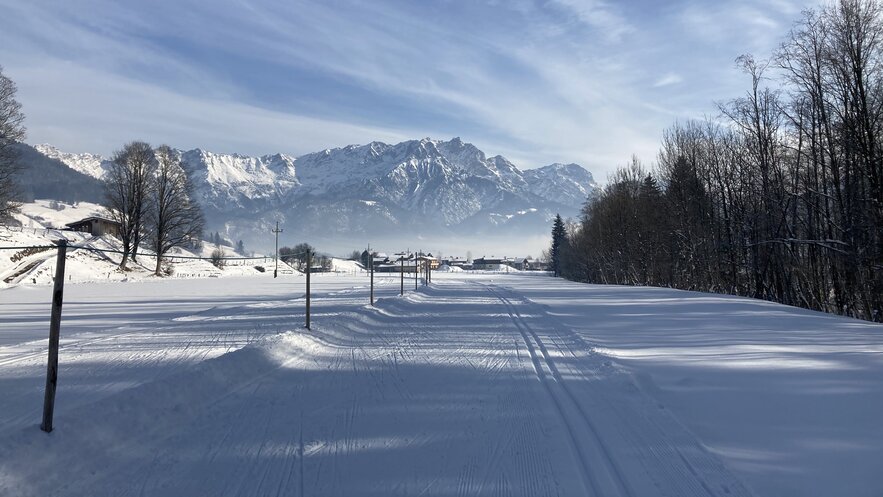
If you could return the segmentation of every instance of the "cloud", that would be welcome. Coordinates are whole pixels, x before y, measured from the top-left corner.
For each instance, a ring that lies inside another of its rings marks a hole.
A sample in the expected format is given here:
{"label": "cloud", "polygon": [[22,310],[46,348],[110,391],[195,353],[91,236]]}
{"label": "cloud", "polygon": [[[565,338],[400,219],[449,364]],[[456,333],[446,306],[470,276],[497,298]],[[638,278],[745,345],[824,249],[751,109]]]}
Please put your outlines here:
{"label": "cloud", "polygon": [[611,42],[618,42],[626,35],[636,30],[624,17],[609,4],[601,0],[551,0],[551,3],[565,9],[582,23],[600,32],[605,40]]}
{"label": "cloud", "polygon": [[[105,73],[68,65],[56,60],[55,64],[14,71],[20,90],[20,99],[27,112],[30,135],[38,142],[49,142],[69,151],[100,151],[106,153],[133,139],[146,139],[154,143],[167,143],[180,148],[210,148],[219,152],[261,155],[278,151],[300,154],[357,142],[364,143],[376,139],[394,142],[411,138],[410,131],[375,127],[279,112],[231,101],[189,96]],[[57,81],[64,81],[64,91],[58,91]]]}
{"label": "cloud", "polygon": [[658,88],[677,84],[683,82],[683,78],[679,75],[671,72],[664,75],[653,84],[653,87]]}
{"label": "cloud", "polygon": [[106,153],[133,138],[220,151],[259,154],[281,151],[295,154],[374,140],[393,141],[425,136],[465,138],[491,154],[504,154],[523,168],[558,162],[580,162],[601,178],[635,152],[646,160],[654,158],[662,130],[673,122],[713,112],[713,100],[729,98],[740,91],[740,80],[733,77],[732,60],[743,52],[769,50],[803,4],[796,0],[776,0],[772,9],[764,9],[760,0],[632,4],[599,0],[504,0],[465,2],[412,2],[404,0],[319,2],[301,0],[245,2],[230,0],[123,3],[104,0],[52,3],[0,0],[7,15],[0,18],[0,60],[19,85],[32,141],[48,141],[68,150]]}

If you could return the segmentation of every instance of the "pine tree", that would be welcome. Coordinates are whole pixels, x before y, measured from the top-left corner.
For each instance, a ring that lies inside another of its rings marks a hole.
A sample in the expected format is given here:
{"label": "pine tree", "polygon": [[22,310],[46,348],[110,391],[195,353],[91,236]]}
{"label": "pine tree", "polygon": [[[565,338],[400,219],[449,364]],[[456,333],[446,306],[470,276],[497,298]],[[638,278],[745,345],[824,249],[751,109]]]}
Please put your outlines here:
{"label": "pine tree", "polygon": [[563,220],[559,214],[556,214],[552,231],[552,244],[550,252],[551,264],[554,275],[557,277],[561,275],[562,250],[563,250],[567,241],[567,231]]}

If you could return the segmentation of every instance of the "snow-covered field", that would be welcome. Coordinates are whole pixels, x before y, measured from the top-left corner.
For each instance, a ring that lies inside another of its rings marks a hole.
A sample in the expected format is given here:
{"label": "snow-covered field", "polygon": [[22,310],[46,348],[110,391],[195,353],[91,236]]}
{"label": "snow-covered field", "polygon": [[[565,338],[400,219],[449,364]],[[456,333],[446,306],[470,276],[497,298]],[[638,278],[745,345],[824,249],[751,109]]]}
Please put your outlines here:
{"label": "snow-covered field", "polygon": [[[100,205],[83,202],[74,205],[48,200],[39,200],[24,204],[16,217],[21,226],[0,226],[0,247],[20,247],[53,246],[57,240],[66,239],[70,245],[85,248],[69,250],[66,262],[65,275],[67,283],[111,282],[116,281],[150,281],[158,278],[154,275],[156,262],[154,257],[141,255],[135,262],[130,261],[126,272],[118,271],[122,256],[113,252],[121,250],[121,243],[113,237],[94,237],[87,233],[74,232],[61,229],[67,224],[94,215],[100,215],[103,209]],[[236,276],[272,276],[275,265],[273,257],[254,256],[245,257],[226,246],[217,247],[205,241],[201,248],[188,250],[176,248],[166,254],[164,266],[171,271],[162,278],[214,278]],[[0,250],[0,288],[19,285],[47,285],[52,283],[55,274],[56,250],[50,248],[40,249]],[[354,262],[333,259],[332,271],[356,274],[363,272]],[[208,260],[216,248],[220,249],[224,258],[229,258],[222,268],[217,268]],[[285,275],[298,274],[295,270],[284,262],[279,261],[279,273]]]}
{"label": "snow-covered field", "polygon": [[313,330],[304,331],[303,277],[247,277],[72,285],[66,289],[55,432],[38,431],[44,378],[49,286],[22,286],[0,290],[0,495],[371,495],[788,496],[883,496],[883,326],[746,299],[663,289],[580,285],[533,274],[436,273],[431,287],[399,297],[398,278],[378,278],[377,307],[367,307],[367,277],[359,273],[314,275]]}
{"label": "snow-covered field", "polygon": [[[101,215],[101,206],[84,202],[75,205],[46,200],[39,200],[22,205],[21,213],[16,215],[21,227],[0,226],[0,247],[48,246],[61,239],[66,239],[71,246],[87,247],[86,249],[70,250],[67,257],[65,274],[67,283],[154,280],[155,258],[142,256],[135,262],[130,262],[128,272],[119,272],[120,255],[112,252],[122,249],[119,241],[111,237],[94,237],[89,234],[62,230],[65,224],[94,215]],[[36,250],[0,250],[0,289],[8,286],[52,284],[55,273],[56,251],[52,249]],[[230,261],[222,271],[206,260],[196,260],[173,257],[208,257],[214,247],[206,242],[201,251],[174,249],[168,254],[168,260],[175,278],[215,277],[235,275],[252,275],[258,273],[254,266],[266,266],[273,263],[273,258],[243,261]],[[233,250],[222,246],[225,257],[237,257]]]}

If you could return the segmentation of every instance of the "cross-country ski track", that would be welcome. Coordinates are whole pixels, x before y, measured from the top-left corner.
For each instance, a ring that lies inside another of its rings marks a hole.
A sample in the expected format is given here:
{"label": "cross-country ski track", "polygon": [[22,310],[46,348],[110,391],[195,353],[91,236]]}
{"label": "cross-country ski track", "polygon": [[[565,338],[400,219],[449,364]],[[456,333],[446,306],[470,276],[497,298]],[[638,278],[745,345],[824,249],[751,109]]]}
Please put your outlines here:
{"label": "cross-country ski track", "polygon": [[[313,330],[303,330],[303,292],[270,294],[262,289],[225,305],[192,304],[176,314],[171,298],[163,312],[130,321],[109,317],[102,323],[80,306],[70,309],[75,332],[63,335],[54,433],[38,430],[45,370],[45,342],[30,335],[19,343],[4,329],[0,358],[0,496],[124,496],[674,496],[832,495],[879,495],[883,430],[872,420],[883,405],[883,327],[753,300],[660,289],[590,286],[539,276],[438,274],[431,285],[398,297],[399,280],[379,277],[377,306],[368,307],[365,277],[317,279],[320,289],[313,297]],[[763,397],[740,408],[734,404],[770,389],[805,388],[821,385],[805,396],[781,399],[766,413]],[[0,292],[0,305],[26,328],[33,324],[28,311],[16,312],[15,288]],[[779,425],[780,409],[793,410],[791,431]],[[852,427],[831,426],[837,420]]]}

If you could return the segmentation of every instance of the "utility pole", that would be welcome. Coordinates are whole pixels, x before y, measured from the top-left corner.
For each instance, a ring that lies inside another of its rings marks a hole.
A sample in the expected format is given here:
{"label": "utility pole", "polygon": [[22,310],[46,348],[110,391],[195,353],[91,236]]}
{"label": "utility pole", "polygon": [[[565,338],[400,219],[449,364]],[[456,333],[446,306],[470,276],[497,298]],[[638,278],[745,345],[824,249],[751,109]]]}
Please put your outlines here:
{"label": "utility pole", "polygon": [[369,244],[370,272],[370,305],[374,307],[374,258],[373,254],[370,250],[370,246]]}
{"label": "utility pole", "polygon": [[404,292],[404,262],[405,254],[403,253],[400,257],[401,259],[400,280],[400,295],[403,296]]}
{"label": "utility pole", "polygon": [[312,261],[311,258],[311,251],[308,250],[306,256],[307,265],[306,272],[306,309],[305,320],[306,318],[305,327],[308,330],[310,330],[310,320],[311,290],[310,286],[311,266]]}
{"label": "utility pole", "polygon": [[415,250],[414,257],[415,269],[414,278],[415,292],[418,288],[418,267],[417,254]]}
{"label": "utility pole", "polygon": [[275,259],[274,278],[278,277],[278,240],[279,234],[285,230],[279,229],[279,224],[276,220],[276,228],[271,232],[275,233]]}

